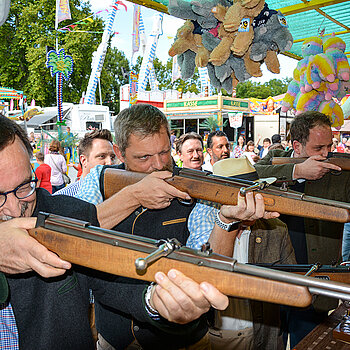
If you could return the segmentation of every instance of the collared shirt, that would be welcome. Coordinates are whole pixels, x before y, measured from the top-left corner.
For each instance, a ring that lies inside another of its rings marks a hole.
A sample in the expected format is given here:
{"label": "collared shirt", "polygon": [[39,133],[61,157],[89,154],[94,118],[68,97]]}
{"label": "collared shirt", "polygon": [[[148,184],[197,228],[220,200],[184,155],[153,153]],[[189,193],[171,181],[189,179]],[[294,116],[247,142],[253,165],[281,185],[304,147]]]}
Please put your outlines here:
{"label": "collared shirt", "polygon": [[78,191],[75,196],[75,197],[96,205],[103,202],[103,198],[100,189],[100,185],[99,181],[102,170],[104,165],[98,165],[89,171],[91,172],[81,180],[78,181],[81,182],[80,187]]}
{"label": "collared shirt", "polygon": [[54,193],[53,195],[65,195],[73,197],[76,197],[76,195],[79,190],[81,183],[82,180],[79,180],[68,185],[62,189]]}
{"label": "collared shirt", "polygon": [[213,167],[210,161],[210,159],[207,161],[209,162],[205,162],[202,167],[202,170],[213,172]]}
{"label": "collared shirt", "polygon": [[0,349],[5,350],[5,349],[18,350],[19,348],[18,335],[18,331],[13,311],[12,307],[10,303],[0,304]]}
{"label": "collared shirt", "polygon": [[193,249],[200,249],[202,245],[208,242],[210,235],[215,223],[215,219],[218,211],[218,209],[212,206],[209,206],[199,202],[197,202],[195,206],[191,212],[188,219],[188,227],[190,234],[186,244],[189,247]]}

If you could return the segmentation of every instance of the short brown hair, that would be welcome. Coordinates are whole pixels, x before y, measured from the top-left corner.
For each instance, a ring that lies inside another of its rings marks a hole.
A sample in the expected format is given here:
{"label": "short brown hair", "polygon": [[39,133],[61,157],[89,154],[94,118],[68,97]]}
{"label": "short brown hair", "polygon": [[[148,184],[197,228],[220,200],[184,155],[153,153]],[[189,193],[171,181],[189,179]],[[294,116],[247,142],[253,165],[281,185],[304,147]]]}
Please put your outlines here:
{"label": "short brown hair", "polygon": [[182,151],[182,147],[185,141],[192,139],[195,139],[200,141],[203,149],[203,141],[202,136],[194,132],[189,132],[191,133],[182,134],[176,142],[176,152],[181,153]]}
{"label": "short brown hair", "polygon": [[292,143],[295,140],[299,142],[303,145],[305,145],[309,138],[309,134],[311,129],[317,126],[331,127],[331,122],[328,116],[324,114],[317,111],[307,111],[302,113],[295,117],[291,125],[290,130],[291,139]]}
{"label": "short brown hair", "polygon": [[92,144],[95,139],[99,139],[106,140],[113,144],[113,137],[110,131],[106,129],[101,129],[103,130],[95,130],[91,132],[86,133],[82,139],[80,140],[78,148],[79,156],[84,155],[88,156],[90,152],[92,145]]}
{"label": "short brown hair", "polygon": [[143,137],[151,136],[160,132],[163,127],[165,129],[169,138],[169,146],[170,144],[170,136],[169,125],[166,116],[157,108],[148,104],[137,104],[123,110],[118,114],[114,122],[114,126],[116,143],[121,151],[122,156],[125,156],[125,151],[128,146],[129,139],[131,134]]}
{"label": "short brown hair", "polygon": [[41,152],[37,152],[35,155],[36,159],[43,162],[44,160],[44,154]]}

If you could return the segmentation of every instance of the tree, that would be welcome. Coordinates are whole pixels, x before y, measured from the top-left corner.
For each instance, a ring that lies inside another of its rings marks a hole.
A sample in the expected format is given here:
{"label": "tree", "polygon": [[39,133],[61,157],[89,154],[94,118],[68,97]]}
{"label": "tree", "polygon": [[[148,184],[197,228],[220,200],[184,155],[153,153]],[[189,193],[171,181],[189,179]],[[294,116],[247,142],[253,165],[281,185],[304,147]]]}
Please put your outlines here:
{"label": "tree", "polygon": [[[55,47],[56,33],[54,29],[55,21],[55,10],[54,1],[36,0],[12,0],[10,13],[7,21],[0,29],[0,84],[24,91],[27,96],[28,100],[35,99],[40,105],[47,106],[56,105],[56,81],[50,75],[49,69],[45,67],[46,55],[46,46]],[[63,98],[67,101],[78,103],[82,94],[86,89],[91,69],[92,54],[96,49],[101,40],[101,34],[71,32],[63,33],[58,32],[59,48],[65,47],[66,54],[72,55],[74,62],[74,70],[68,83],[63,84]],[[70,5],[73,21],[66,20],[62,25],[67,25],[87,17],[91,13],[89,4],[78,0],[71,0]],[[104,28],[102,21],[98,19],[85,25],[84,29],[91,31],[100,31]]]}
{"label": "tree", "polygon": [[258,83],[250,81],[243,82],[238,84],[236,88],[236,98],[248,98],[252,97],[254,98],[265,99],[270,96],[274,96],[282,94],[286,92],[291,79],[287,78],[282,80],[278,79],[273,79],[263,84]]}
{"label": "tree", "polygon": [[[172,77],[172,58],[169,58],[165,65],[155,56],[153,63],[157,79],[159,83],[159,89],[164,90],[171,89],[180,90],[184,93],[190,91],[198,94],[200,90],[199,78],[198,69],[196,68],[194,74],[191,79],[186,80],[178,79],[173,82],[171,81]],[[142,58],[143,57],[139,56],[134,67],[135,71],[139,73],[142,62]],[[147,86],[147,90],[150,90],[149,83]]]}
{"label": "tree", "polygon": [[[116,48],[109,48],[107,51],[106,57],[102,71],[101,76],[101,80],[102,100],[104,105],[106,105],[116,114],[120,111],[120,88],[121,86],[129,83],[128,76],[130,72],[130,67],[129,62],[124,53]],[[99,96],[99,92],[97,92],[96,99],[98,100]]]}

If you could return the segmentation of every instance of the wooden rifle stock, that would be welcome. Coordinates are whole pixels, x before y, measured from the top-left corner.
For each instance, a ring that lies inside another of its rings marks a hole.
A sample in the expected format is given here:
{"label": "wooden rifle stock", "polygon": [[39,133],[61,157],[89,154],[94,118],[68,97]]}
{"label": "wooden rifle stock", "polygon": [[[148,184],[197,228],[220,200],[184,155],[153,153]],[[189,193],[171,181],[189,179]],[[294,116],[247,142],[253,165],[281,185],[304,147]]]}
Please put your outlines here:
{"label": "wooden rifle stock", "polygon": [[[343,170],[348,171],[350,170],[350,155],[341,153],[335,153],[329,152],[326,160],[320,161],[322,162],[329,163],[335,165],[339,167]],[[271,161],[272,166],[273,165],[292,164],[299,164],[303,162],[309,158],[305,157],[296,158],[286,157],[273,157]]]}
{"label": "wooden rifle stock", "polygon": [[[268,211],[275,211],[283,214],[344,223],[350,221],[350,204],[336,201],[309,196],[303,194],[295,191],[283,191],[277,188],[269,188],[258,191],[263,195],[266,209]],[[246,188],[255,183],[250,181],[226,178],[209,174],[205,172],[183,168],[175,168],[173,176],[165,180],[168,183],[180,190],[186,192],[193,198],[205,200],[227,205],[236,205],[239,191],[242,187]],[[109,168],[104,171],[104,193],[106,199],[118,192],[125,187],[133,184],[143,179],[147,174],[141,173],[137,173],[119,169]]]}
{"label": "wooden rifle stock", "polygon": [[[262,278],[204,266],[199,263],[192,263],[175,259],[177,258],[188,258],[194,251],[183,246],[178,252],[173,252],[174,258],[161,258],[148,267],[146,271],[139,272],[135,266],[136,259],[146,257],[148,253],[156,250],[155,240],[97,228],[87,226],[86,223],[76,225],[78,220],[69,219],[50,214],[46,219],[40,217],[37,224],[39,227],[29,230],[29,234],[50,250],[56,253],[63,259],[75,264],[117,275],[147,281],[155,281],[154,276],[157,271],[161,271],[166,274],[170,269],[175,268],[190,278],[199,283],[206,281],[210,283],[227,295],[301,307],[305,307],[311,303],[311,295],[306,287]],[[212,253],[211,260],[216,260],[232,264],[232,259]],[[200,261],[205,260],[205,256],[200,256],[196,258]],[[133,248],[122,247],[123,245],[133,247]],[[143,248],[148,252],[139,251]],[[130,243],[123,244],[126,240]]]}
{"label": "wooden rifle stock", "polygon": [[197,251],[183,246],[175,240],[168,240],[167,244],[172,243],[173,249],[169,251],[160,258],[153,261],[143,270],[136,270],[135,261],[140,258],[146,259],[153,253],[159,250],[165,243],[151,239],[99,228],[91,226],[88,223],[51,214],[39,213],[36,228],[29,230],[29,234],[50,250],[56,253],[62,258],[76,264],[117,275],[147,281],[154,281],[154,275],[158,270],[166,274],[174,267],[198,283],[206,281],[213,285],[226,295],[300,307],[307,307],[311,302],[311,293],[321,294],[350,301],[350,286],[336,282],[320,281],[311,277],[303,277],[292,273],[280,271],[238,263],[233,259],[213,253],[209,250]]}

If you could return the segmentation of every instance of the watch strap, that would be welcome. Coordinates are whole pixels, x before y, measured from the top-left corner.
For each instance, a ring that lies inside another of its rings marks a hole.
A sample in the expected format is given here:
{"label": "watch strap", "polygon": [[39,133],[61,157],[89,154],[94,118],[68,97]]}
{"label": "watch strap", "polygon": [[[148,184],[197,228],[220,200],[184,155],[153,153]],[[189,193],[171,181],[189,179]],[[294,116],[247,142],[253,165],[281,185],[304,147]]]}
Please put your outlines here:
{"label": "watch strap", "polygon": [[215,223],[222,229],[229,232],[236,230],[237,230],[241,222],[242,221],[234,221],[230,223],[226,223],[221,220],[219,216],[219,211],[218,211],[215,219]]}

